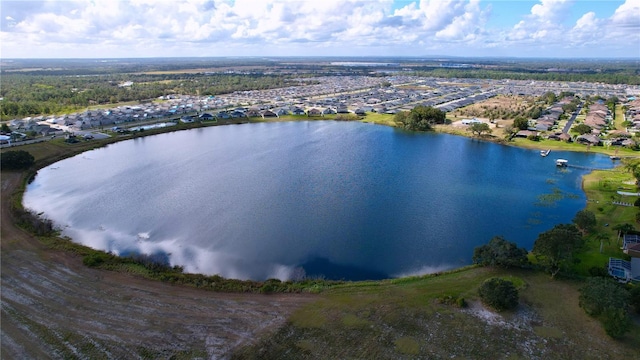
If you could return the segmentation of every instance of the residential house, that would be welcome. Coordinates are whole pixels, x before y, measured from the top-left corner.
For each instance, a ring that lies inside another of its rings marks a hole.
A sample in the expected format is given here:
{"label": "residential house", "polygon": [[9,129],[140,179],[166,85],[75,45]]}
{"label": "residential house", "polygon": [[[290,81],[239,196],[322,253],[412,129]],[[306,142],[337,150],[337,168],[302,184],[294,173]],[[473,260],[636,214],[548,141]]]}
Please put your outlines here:
{"label": "residential house", "polygon": [[203,113],[199,115],[199,119],[203,121],[210,121],[215,119],[215,118],[212,114],[208,113]]}
{"label": "residential house", "polygon": [[324,109],[322,112],[323,115],[327,115],[336,114],[336,111],[333,109],[328,107]]}
{"label": "residential house", "polygon": [[601,141],[599,137],[595,135],[591,134],[585,134],[577,137],[575,141],[579,143],[580,143],[588,145],[600,145]]}
{"label": "residential house", "polygon": [[273,111],[269,110],[264,110],[260,112],[260,116],[261,115],[263,119],[266,118],[270,118],[279,117],[278,114]]}
{"label": "residential house", "polygon": [[633,234],[624,234],[622,251],[631,257],[630,261],[617,258],[610,258],[608,265],[608,274],[621,282],[640,282],[640,236]]}
{"label": "residential house", "polygon": [[304,115],[307,113],[301,108],[297,107],[293,109],[292,112],[295,115]]}

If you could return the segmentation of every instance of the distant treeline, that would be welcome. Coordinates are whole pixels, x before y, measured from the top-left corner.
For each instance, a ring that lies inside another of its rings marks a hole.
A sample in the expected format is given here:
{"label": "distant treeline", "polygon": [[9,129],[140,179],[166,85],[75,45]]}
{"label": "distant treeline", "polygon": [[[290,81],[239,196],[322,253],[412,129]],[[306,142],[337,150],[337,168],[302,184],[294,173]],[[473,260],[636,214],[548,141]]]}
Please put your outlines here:
{"label": "distant treeline", "polygon": [[609,84],[617,84],[640,85],[640,69],[625,68],[615,69],[608,69],[599,71],[591,70],[560,70],[556,71],[525,69],[495,70],[473,68],[469,69],[447,68],[434,67],[432,68],[426,67],[415,71],[413,75],[449,78],[467,78],[490,79],[530,80],[545,81],[586,82],[599,82]]}
{"label": "distant treeline", "polygon": [[[195,74],[129,74],[82,76],[29,75],[22,73],[4,73],[0,95],[4,99],[0,102],[1,110],[0,115],[3,120],[34,115],[72,112],[91,105],[148,100],[171,94],[215,95],[237,91],[276,88],[297,85],[290,77],[281,75]],[[131,86],[121,86],[127,82],[132,82]]]}

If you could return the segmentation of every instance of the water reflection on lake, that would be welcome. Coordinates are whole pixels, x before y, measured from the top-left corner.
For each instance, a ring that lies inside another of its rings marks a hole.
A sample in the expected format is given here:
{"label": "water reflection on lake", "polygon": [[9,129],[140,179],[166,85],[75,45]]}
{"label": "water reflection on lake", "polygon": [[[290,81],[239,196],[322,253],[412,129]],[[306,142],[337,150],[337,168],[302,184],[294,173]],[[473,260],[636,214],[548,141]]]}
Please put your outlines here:
{"label": "water reflection on lake", "polygon": [[558,156],[583,166],[602,168],[613,166],[607,157],[594,154],[552,152],[548,157],[541,157],[538,151],[498,145],[450,135],[409,133],[382,126],[351,122],[316,121],[222,126],[163,134],[118,143],[67,159],[41,170],[25,194],[24,203],[29,208],[43,213],[64,229],[64,233],[80,243],[120,254],[139,252],[164,256],[174,265],[184,265],[184,270],[244,279],[289,278],[305,275],[355,280],[427,273],[470,264],[473,248],[484,243],[499,234],[530,249],[538,233],[570,219],[586,204],[580,180],[587,170],[555,167],[554,161]]}

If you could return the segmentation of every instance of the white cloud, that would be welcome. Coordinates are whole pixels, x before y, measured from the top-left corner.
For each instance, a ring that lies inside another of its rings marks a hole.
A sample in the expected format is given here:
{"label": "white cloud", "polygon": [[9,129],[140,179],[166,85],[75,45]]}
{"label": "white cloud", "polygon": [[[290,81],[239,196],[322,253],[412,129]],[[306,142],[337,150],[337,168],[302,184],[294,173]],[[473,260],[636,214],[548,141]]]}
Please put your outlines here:
{"label": "white cloud", "polygon": [[549,44],[562,42],[564,29],[562,23],[572,2],[565,0],[540,0],[540,3],[531,7],[530,14],[524,15],[524,19],[517,23],[509,34],[508,39],[515,42],[530,43],[543,40]]}
{"label": "white cloud", "polygon": [[634,31],[640,31],[640,0],[626,0],[625,3],[620,6],[611,17],[610,19],[614,26],[619,27],[624,27]]}
{"label": "white cloud", "polygon": [[[597,34],[609,37],[626,35],[636,40],[640,22],[640,0],[627,0],[610,19],[598,19],[593,12],[583,15],[572,28],[562,24],[573,2],[565,0],[542,0],[519,18],[512,28],[502,29],[490,28],[490,6],[479,0],[415,0],[392,11],[394,0],[373,1],[366,0],[91,0],[1,1],[4,20],[1,25],[0,36],[3,57],[52,56],[105,56],[272,55],[363,55],[362,50],[375,55],[425,54],[436,51],[449,51],[452,42],[480,51],[502,47],[511,51],[520,46],[573,46],[567,40],[598,44]],[[62,53],[60,49],[77,49],[75,54]],[[608,33],[603,35],[604,27]]]}
{"label": "white cloud", "polygon": [[571,3],[569,0],[540,0],[540,4],[534,5],[531,9],[531,16],[537,20],[535,21],[550,23],[558,23],[563,21],[566,16],[567,12],[566,10],[570,7]]}
{"label": "white cloud", "polygon": [[453,39],[469,41],[477,39],[482,34],[486,20],[487,13],[479,8],[479,1],[472,1],[466,5],[462,14],[458,15],[451,19],[450,23],[441,30],[436,33],[436,37],[449,40]]}

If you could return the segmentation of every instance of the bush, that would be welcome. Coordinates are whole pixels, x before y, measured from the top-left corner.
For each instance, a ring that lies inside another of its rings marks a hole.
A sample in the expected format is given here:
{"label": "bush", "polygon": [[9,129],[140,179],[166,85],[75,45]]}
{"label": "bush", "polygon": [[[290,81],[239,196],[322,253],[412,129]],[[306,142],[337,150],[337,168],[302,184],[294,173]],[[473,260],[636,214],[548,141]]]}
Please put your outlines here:
{"label": "bush", "polygon": [[0,159],[0,169],[5,170],[15,170],[26,169],[33,165],[35,161],[34,157],[29,152],[22,150],[16,151],[8,151],[1,154]]}
{"label": "bush", "polygon": [[485,266],[516,267],[527,265],[529,262],[527,256],[527,250],[523,248],[518,248],[516,244],[507,240],[500,236],[496,236],[490,240],[488,244],[480,246],[475,248],[472,259],[473,263]]}
{"label": "bush", "polygon": [[618,339],[624,336],[624,335],[631,327],[631,320],[627,313],[626,309],[621,309],[607,308],[603,313],[601,319],[604,328],[606,333],[611,337],[615,339]]}
{"label": "bush", "polygon": [[467,307],[467,303],[464,297],[458,296],[446,295],[442,295],[437,298],[438,302],[442,304],[451,305],[458,306],[456,307],[463,308]]}
{"label": "bush", "polygon": [[490,278],[482,284],[478,292],[483,303],[499,311],[513,309],[518,305],[519,296],[518,291],[512,282],[498,278]]}
{"label": "bush", "polygon": [[85,266],[92,267],[97,267],[104,263],[108,258],[108,256],[106,253],[98,252],[93,252],[83,257],[83,263]]}
{"label": "bush", "polygon": [[579,305],[584,309],[586,313],[592,316],[598,316],[604,312],[607,308],[622,309],[626,309],[629,304],[630,295],[629,292],[609,278],[598,277],[588,278],[586,285],[580,289]]}
{"label": "bush", "polygon": [[630,293],[630,304],[635,312],[640,315],[640,285],[636,285],[631,288]]}
{"label": "bush", "polygon": [[590,276],[597,277],[607,277],[609,276],[607,268],[603,266],[594,266],[588,269],[588,271]]}
{"label": "bush", "polygon": [[631,325],[630,317],[627,310],[629,306],[631,296],[629,292],[609,278],[596,277],[588,279],[587,285],[580,289],[579,305],[584,309],[586,313],[600,320],[607,334],[613,338],[620,338],[630,329]]}

